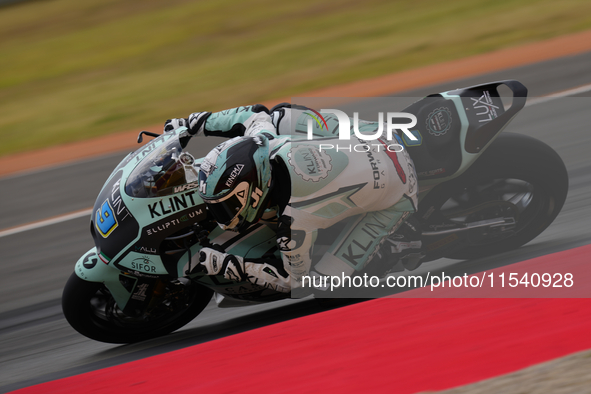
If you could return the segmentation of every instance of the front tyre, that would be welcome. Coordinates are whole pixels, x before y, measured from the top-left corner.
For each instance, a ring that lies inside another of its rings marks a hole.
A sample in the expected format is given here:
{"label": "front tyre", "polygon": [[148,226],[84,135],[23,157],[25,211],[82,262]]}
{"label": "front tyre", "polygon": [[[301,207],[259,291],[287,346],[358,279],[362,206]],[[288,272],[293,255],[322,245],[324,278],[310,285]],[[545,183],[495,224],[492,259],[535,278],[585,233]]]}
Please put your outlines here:
{"label": "front tyre", "polygon": [[518,248],[536,237],[550,225],[563,207],[568,191],[568,176],[565,165],[560,157],[551,147],[540,141],[528,136],[510,133],[503,133],[495,140],[470,169],[456,179],[439,185],[432,190],[419,205],[419,217],[423,216],[430,210],[438,213],[427,220],[426,226],[442,223],[459,225],[509,216],[515,218],[515,226],[511,231],[497,234],[493,232],[483,234],[477,230],[471,230],[473,237],[469,237],[461,249],[457,249],[444,256],[456,259],[470,259],[489,256]]}
{"label": "front tyre", "polygon": [[[106,287],[101,283],[89,282],[83,280],[73,273],[66,284],[62,297],[62,307],[64,315],[71,326],[82,335],[98,341],[112,343],[133,343],[161,336],[177,330],[195,318],[208,304],[213,293],[210,289],[194,283],[190,283],[180,290],[175,288],[171,290],[172,282],[167,286],[168,297],[162,298],[161,303],[157,308],[152,308],[155,312],[133,316],[127,316],[118,308],[112,296]],[[176,284],[177,288],[183,284]]]}

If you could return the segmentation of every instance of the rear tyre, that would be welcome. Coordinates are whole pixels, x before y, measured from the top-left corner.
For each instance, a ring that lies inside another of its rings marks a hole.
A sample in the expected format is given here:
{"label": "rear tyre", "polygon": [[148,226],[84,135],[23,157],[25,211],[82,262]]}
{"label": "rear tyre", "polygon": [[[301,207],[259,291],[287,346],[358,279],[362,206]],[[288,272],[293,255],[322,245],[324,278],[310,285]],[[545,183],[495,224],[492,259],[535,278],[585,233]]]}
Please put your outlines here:
{"label": "rear tyre", "polygon": [[62,297],[62,307],[64,315],[71,326],[82,335],[98,341],[112,343],[132,343],[162,336],[178,329],[190,322],[206,307],[212,297],[213,291],[200,285],[193,283],[186,286],[186,291],[175,293],[174,297],[164,298],[161,303],[167,303],[155,314],[146,314],[133,317],[125,315],[117,306],[112,296],[106,287],[101,283],[89,282],[83,280],[73,273],[66,284]]}
{"label": "rear tyre", "polygon": [[458,259],[470,259],[489,256],[517,248],[535,238],[551,224],[563,207],[568,191],[568,176],[565,165],[559,155],[548,145],[531,137],[509,133],[502,133],[482,155],[471,168],[454,180],[439,185],[432,190],[419,205],[419,218],[430,210],[441,214],[431,215],[430,222],[443,219],[448,223],[476,222],[476,221],[509,216],[515,217],[515,227],[511,232],[487,237],[481,234],[463,248],[444,257]]}

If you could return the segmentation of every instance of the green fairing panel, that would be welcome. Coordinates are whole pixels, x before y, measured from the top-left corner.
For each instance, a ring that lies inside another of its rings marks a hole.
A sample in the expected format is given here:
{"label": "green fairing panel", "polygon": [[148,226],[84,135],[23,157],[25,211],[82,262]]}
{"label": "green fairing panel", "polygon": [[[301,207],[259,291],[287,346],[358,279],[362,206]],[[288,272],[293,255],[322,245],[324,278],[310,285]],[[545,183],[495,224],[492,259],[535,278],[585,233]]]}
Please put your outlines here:
{"label": "green fairing panel", "polygon": [[119,279],[120,271],[112,266],[104,264],[98,257],[96,252],[96,248],[93,247],[78,260],[75,266],[75,272],[78,277],[86,281],[91,282],[103,283],[107,288],[114,298],[119,308],[123,309],[130,298],[131,294],[121,283]]}

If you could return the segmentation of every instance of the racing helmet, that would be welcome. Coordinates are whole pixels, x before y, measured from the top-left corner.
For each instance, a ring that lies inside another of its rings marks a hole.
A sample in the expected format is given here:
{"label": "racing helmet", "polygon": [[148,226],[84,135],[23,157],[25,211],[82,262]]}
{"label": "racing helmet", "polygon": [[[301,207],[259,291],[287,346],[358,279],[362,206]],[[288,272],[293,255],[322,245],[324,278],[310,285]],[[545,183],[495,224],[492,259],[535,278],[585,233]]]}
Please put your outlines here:
{"label": "racing helmet", "polygon": [[266,209],[271,187],[271,168],[269,146],[268,140],[262,135],[252,137],[236,137],[217,146],[203,160],[199,173],[199,195],[206,203],[209,211],[223,230],[242,231],[259,220]]}

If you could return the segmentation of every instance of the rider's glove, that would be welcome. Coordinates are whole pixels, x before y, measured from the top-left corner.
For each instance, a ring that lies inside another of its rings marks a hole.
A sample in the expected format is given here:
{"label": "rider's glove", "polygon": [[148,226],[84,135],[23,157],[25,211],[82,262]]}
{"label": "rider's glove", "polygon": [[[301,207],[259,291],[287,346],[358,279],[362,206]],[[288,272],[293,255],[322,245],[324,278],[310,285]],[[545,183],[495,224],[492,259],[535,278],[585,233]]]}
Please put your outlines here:
{"label": "rider's glove", "polygon": [[172,119],[169,119],[165,122],[164,127],[164,132],[170,132],[175,130],[180,127],[187,127],[188,123],[187,119],[181,118],[176,118]]}
{"label": "rider's glove", "polygon": [[217,251],[211,248],[202,248],[200,251],[199,262],[201,267],[203,267],[207,275],[222,275],[227,279],[238,281],[248,281],[254,284],[269,288],[279,292],[289,293],[291,288],[289,274],[278,264],[274,264],[269,260],[264,262],[244,261],[243,257],[233,255]]}
{"label": "rider's glove", "polygon": [[203,135],[205,130],[205,123],[207,119],[211,114],[211,112],[196,112],[189,115],[188,119],[188,123],[189,133],[192,135]]}
{"label": "rider's glove", "polygon": [[164,125],[164,132],[169,132],[175,130],[180,127],[187,127],[191,135],[203,135],[205,128],[205,122],[211,113],[212,112],[196,112],[189,115],[188,119],[180,118],[176,118],[167,120]]}

